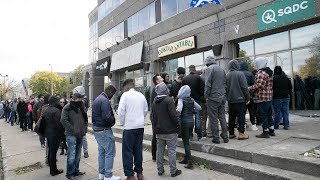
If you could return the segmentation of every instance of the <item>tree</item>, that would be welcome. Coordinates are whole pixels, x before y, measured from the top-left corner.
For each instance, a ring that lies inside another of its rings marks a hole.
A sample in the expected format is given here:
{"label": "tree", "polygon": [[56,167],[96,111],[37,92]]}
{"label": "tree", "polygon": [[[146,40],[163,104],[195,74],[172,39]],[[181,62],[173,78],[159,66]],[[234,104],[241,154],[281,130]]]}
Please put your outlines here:
{"label": "tree", "polygon": [[79,65],[76,69],[72,71],[70,78],[71,81],[72,79],[72,84],[70,81],[71,87],[71,89],[75,88],[77,86],[81,85],[83,80],[83,71],[84,65]]}
{"label": "tree", "polygon": [[69,91],[69,82],[68,78],[62,77],[57,74],[58,73],[44,72],[36,72],[31,78],[29,82],[29,86],[30,88],[33,92],[33,96],[37,96],[40,94],[51,94],[51,80],[53,80],[53,93],[56,94],[64,95],[68,93]]}
{"label": "tree", "polygon": [[319,77],[320,79],[320,54],[316,55],[315,53],[315,55],[305,60],[305,64],[299,67],[298,75],[304,78],[307,78],[308,76],[315,77]]}
{"label": "tree", "polygon": [[15,90],[20,87],[19,83],[17,83],[14,79],[8,78],[5,83],[4,85],[2,81],[0,84],[1,84],[0,87],[0,98],[1,100],[5,100],[10,99],[13,95],[14,93],[15,95]]}
{"label": "tree", "polygon": [[249,56],[248,58],[246,51],[242,50],[240,50],[239,54],[239,58],[237,60],[240,62],[238,63],[242,62],[246,62],[248,65],[248,71],[252,72],[254,69],[253,59],[252,61],[250,58]]}

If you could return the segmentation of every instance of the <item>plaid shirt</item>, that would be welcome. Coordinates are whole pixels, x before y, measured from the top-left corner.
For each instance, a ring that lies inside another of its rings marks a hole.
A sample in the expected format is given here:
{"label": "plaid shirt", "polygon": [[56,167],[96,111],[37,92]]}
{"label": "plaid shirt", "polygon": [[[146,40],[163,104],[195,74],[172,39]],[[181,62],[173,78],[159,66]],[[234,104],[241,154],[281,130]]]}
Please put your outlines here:
{"label": "plaid shirt", "polygon": [[273,77],[271,76],[269,76],[269,74],[262,70],[258,70],[258,71],[255,76],[255,82],[249,89],[254,95],[253,99],[255,103],[263,102],[272,101],[273,93]]}

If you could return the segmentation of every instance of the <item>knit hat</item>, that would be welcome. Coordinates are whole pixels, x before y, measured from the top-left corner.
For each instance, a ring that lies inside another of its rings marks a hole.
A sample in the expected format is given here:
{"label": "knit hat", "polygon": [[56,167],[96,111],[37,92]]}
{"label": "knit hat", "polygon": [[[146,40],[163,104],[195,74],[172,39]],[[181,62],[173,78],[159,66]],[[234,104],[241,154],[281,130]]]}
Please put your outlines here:
{"label": "knit hat", "polygon": [[258,57],[260,58],[256,58],[255,61],[255,65],[257,69],[261,69],[266,68],[268,63],[268,59],[265,57]]}
{"label": "knit hat", "polygon": [[181,67],[178,67],[177,69],[177,73],[178,75],[183,74],[187,73],[186,72],[185,68]]}
{"label": "knit hat", "polygon": [[72,92],[73,92],[73,96],[77,97],[78,98],[83,98],[85,95],[85,90],[83,86],[78,86],[74,88]]}
{"label": "knit hat", "polygon": [[163,83],[158,84],[155,88],[155,93],[156,91],[157,95],[167,95],[168,91],[167,85],[166,84],[162,82]]}
{"label": "knit hat", "polygon": [[208,65],[216,64],[216,60],[215,60],[214,56],[208,56],[205,60],[205,65],[210,66]]}
{"label": "knit hat", "polygon": [[276,66],[274,69],[274,75],[282,75],[283,73],[281,66]]}

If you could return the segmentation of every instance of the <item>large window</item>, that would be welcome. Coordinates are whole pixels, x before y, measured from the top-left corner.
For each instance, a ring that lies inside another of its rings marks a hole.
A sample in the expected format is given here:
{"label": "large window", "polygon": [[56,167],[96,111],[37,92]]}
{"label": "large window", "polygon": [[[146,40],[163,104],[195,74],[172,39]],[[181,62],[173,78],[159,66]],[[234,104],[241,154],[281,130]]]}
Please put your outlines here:
{"label": "large window", "polygon": [[[292,48],[301,47],[309,45],[318,44],[320,43],[320,23],[298,29],[292,30],[290,31],[291,39],[291,46]],[[318,38],[318,43],[317,41]]]}
{"label": "large window", "polygon": [[98,53],[96,49],[97,49],[98,45],[98,26],[97,22],[96,22],[91,25],[90,24],[89,31],[89,58],[90,62],[96,62],[94,61],[98,60]]}
{"label": "large window", "polygon": [[261,38],[255,39],[255,47],[256,54],[260,54],[272,52],[277,51],[284,50],[289,48],[289,38],[287,30],[286,32],[278,33],[273,35],[267,36]]}
{"label": "large window", "polygon": [[156,21],[155,14],[155,3],[153,2],[135,14],[128,18],[128,36],[130,37],[140,32],[145,30],[154,25]]}
{"label": "large window", "polygon": [[98,13],[98,21],[102,20],[105,17],[109,14],[120,5],[126,0],[106,0],[99,6]]}
{"label": "large window", "polygon": [[162,0],[161,3],[161,20],[164,20],[173,16],[189,8],[190,6],[191,1],[189,0]]}
{"label": "large window", "polygon": [[114,45],[118,42],[119,43],[124,40],[124,23],[122,22],[99,37],[99,48],[102,50],[104,50]]}

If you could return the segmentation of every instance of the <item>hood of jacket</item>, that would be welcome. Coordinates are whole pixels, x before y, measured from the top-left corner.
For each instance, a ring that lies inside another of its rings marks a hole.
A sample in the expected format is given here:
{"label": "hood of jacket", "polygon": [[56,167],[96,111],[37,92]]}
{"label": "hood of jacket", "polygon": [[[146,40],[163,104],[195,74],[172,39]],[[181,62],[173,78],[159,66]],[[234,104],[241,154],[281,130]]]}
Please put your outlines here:
{"label": "hood of jacket", "polygon": [[190,97],[191,93],[191,90],[189,86],[187,85],[185,85],[181,87],[178,93],[178,96],[176,96],[180,99],[187,97]]}
{"label": "hood of jacket", "polygon": [[255,61],[255,65],[257,69],[261,69],[266,68],[268,63],[268,59],[264,57],[258,57],[260,58],[256,58]]}
{"label": "hood of jacket", "polygon": [[243,61],[239,63],[240,69],[238,70],[243,71],[248,71],[248,64],[245,62]]}
{"label": "hood of jacket", "polygon": [[159,95],[155,98],[154,102],[157,104],[161,103],[167,96],[168,95]]}
{"label": "hood of jacket", "polygon": [[261,69],[261,70],[267,73],[270,77],[273,76],[273,71],[268,67],[264,68]]}
{"label": "hood of jacket", "polygon": [[228,64],[228,70],[231,71],[238,71],[239,69],[239,65],[238,61],[233,59],[234,60],[231,60]]}
{"label": "hood of jacket", "polygon": [[209,66],[213,64],[216,64],[216,58],[215,60],[214,56],[208,56],[205,60],[205,65]]}

